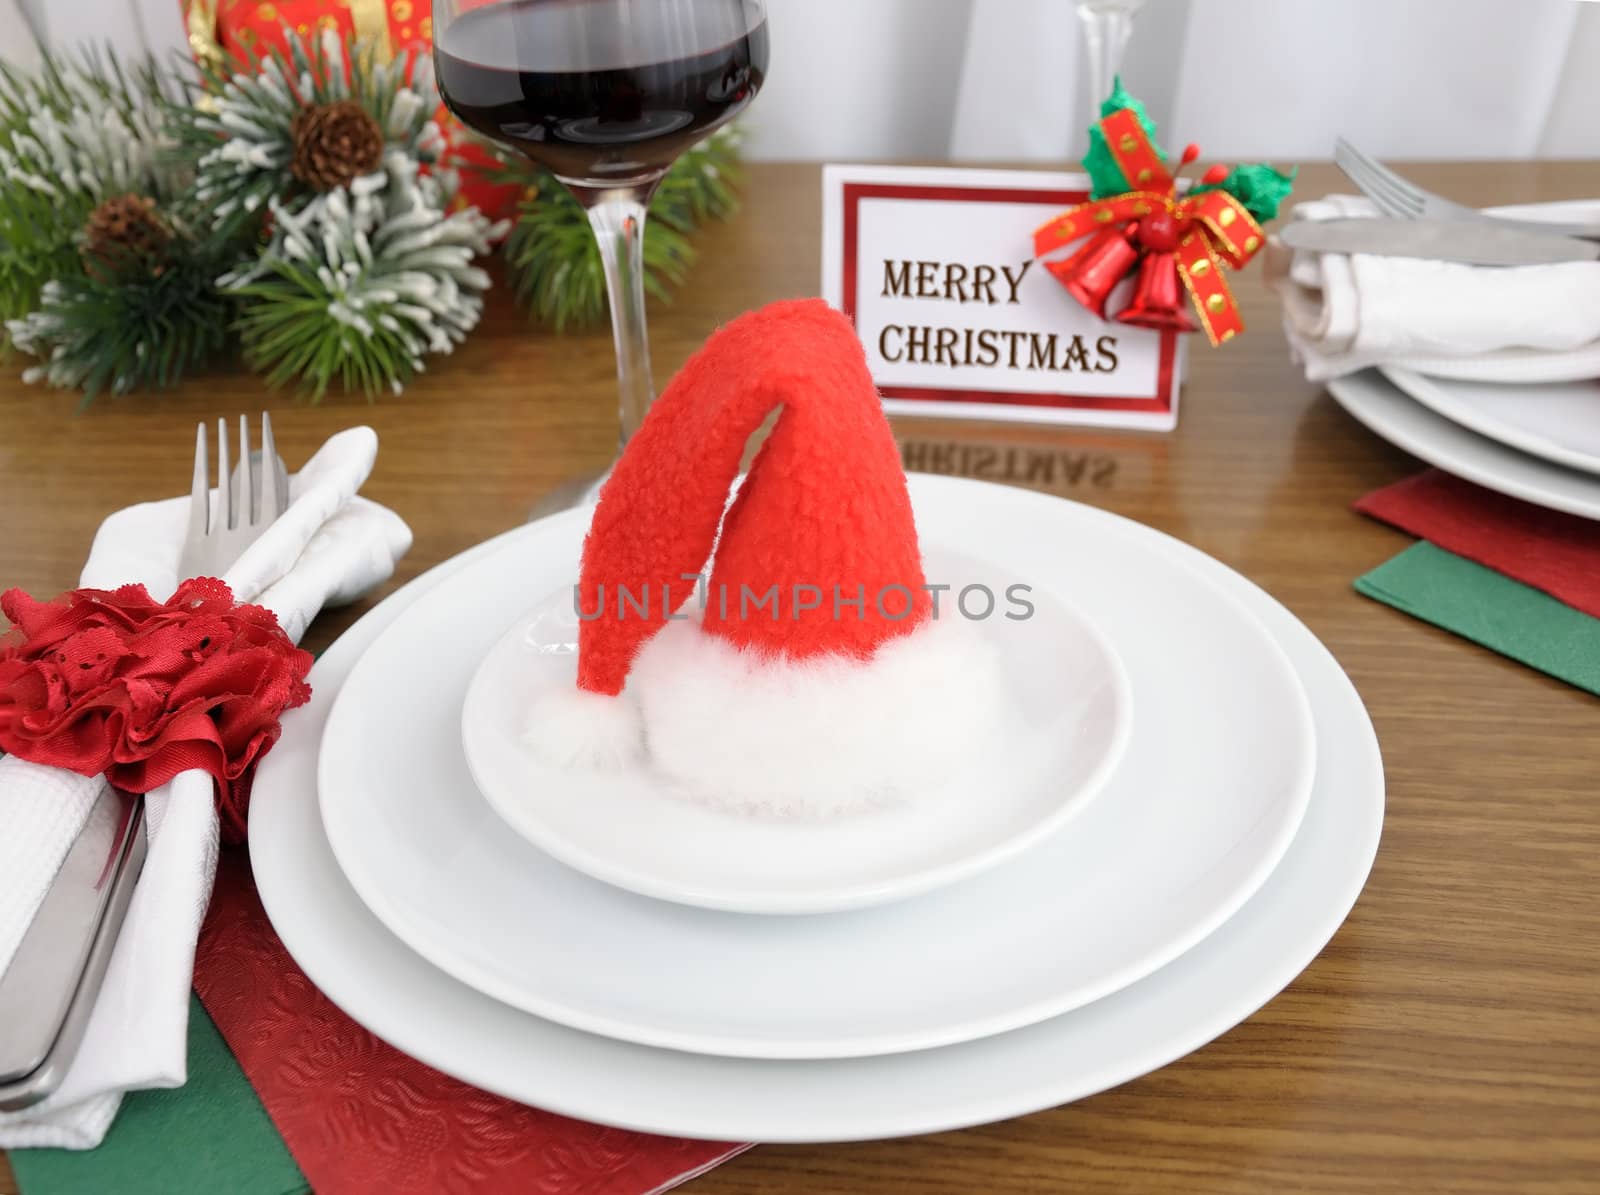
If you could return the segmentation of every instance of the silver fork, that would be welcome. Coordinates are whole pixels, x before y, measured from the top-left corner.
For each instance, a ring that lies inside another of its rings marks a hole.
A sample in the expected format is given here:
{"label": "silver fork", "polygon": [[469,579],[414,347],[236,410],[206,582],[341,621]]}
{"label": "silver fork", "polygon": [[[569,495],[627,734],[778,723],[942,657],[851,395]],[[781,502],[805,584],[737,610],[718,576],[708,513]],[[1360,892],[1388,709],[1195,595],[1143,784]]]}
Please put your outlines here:
{"label": "silver fork", "polygon": [[[218,419],[217,503],[214,511],[210,499],[208,432],[204,423],[198,424],[188,530],[180,553],[179,577],[219,576],[260,536],[267,526],[286,511],[289,499],[286,475],[278,459],[269,414],[262,414],[262,450],[256,455],[251,453],[248,420],[240,416],[240,468],[230,469],[227,421]],[[269,490],[270,506],[264,509],[263,486]]]}
{"label": "silver fork", "polygon": [[1532,232],[1600,240],[1600,224],[1563,223],[1522,220],[1490,214],[1426,191],[1357,149],[1340,137],[1335,144],[1335,162],[1357,186],[1386,215],[1402,219],[1423,219],[1485,222]]}

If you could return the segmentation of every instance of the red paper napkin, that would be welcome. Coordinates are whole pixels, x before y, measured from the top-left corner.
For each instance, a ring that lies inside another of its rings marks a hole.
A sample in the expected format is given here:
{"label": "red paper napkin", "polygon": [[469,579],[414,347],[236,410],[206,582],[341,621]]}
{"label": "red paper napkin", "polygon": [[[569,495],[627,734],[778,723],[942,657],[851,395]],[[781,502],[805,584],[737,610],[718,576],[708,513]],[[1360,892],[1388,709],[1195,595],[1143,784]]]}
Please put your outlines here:
{"label": "red paper napkin", "polygon": [[1589,615],[1600,617],[1600,523],[1544,508],[1493,492],[1437,470],[1430,470],[1370,493],[1354,505],[1359,511],[1540,590]]}
{"label": "red paper napkin", "polygon": [[607,1128],[522,1106],[457,1081],[383,1043],[345,1015],[312,984],[291,958],[263,912],[244,851],[225,850],[196,957],[195,989],[317,1195],[437,1195],[460,1192],[464,1195],[640,1195],[670,1189],[749,1147],[667,1138]]}

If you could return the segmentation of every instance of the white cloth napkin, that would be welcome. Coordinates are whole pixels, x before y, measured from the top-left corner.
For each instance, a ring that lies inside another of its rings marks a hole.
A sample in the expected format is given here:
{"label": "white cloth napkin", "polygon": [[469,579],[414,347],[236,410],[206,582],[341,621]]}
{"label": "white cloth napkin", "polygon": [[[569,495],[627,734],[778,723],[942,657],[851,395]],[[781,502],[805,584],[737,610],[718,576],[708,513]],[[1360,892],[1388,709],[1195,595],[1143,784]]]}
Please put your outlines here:
{"label": "white cloth napkin", "polygon": [[[1263,273],[1282,303],[1287,336],[1310,381],[1321,381],[1376,365],[1394,365],[1437,376],[1489,381],[1522,382],[1569,380],[1600,376],[1600,261],[1503,268],[1405,258],[1292,251],[1273,238],[1265,256]],[[1376,208],[1365,198],[1334,195],[1294,206],[1291,220],[1376,216]],[[1549,205],[1549,218],[1595,219],[1600,210],[1590,204],[1586,215],[1573,215],[1574,204]],[[1529,219],[1539,219],[1541,205],[1502,210]]]}
{"label": "white cloth napkin", "polygon": [[[147,795],[148,856],[78,1054],[60,1088],[46,1101],[22,1112],[0,1113],[0,1149],[33,1147],[92,1148],[105,1136],[125,1091],[182,1085],[186,1078],[186,1034],[195,945],[215,872],[218,832],[211,777],[192,770]],[[387,578],[411,543],[411,531],[395,512],[355,495],[376,461],[377,436],[370,428],[358,427],[332,436],[290,482],[290,510],[258,539],[224,575],[238,600],[267,606],[296,641],[321,607],[354,599]],[[7,756],[0,761],[0,974],[8,965],[54,876],[105,782]],[[162,599],[176,588],[179,551],[187,523],[187,497],[127,507],[107,517],[96,536],[79,584],[102,589],[138,581]]]}

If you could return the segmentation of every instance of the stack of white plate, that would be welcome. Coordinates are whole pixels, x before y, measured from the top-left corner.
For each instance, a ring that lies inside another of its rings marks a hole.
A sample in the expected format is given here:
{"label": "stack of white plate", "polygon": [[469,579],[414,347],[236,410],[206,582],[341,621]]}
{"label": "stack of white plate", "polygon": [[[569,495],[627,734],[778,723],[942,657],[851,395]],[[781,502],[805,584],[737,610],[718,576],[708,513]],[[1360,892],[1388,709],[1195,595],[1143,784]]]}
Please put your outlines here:
{"label": "stack of white plate", "polygon": [[[1600,520],[1600,378],[1592,377],[1596,365],[1577,354],[1543,354],[1529,350],[1493,354],[1493,360],[1459,362],[1457,377],[1430,376],[1396,367],[1369,370],[1328,382],[1329,391],[1346,410],[1375,433],[1442,470],[1496,491],[1545,507]],[[1560,376],[1568,371],[1581,375],[1571,379]]]}
{"label": "stack of white plate", "polygon": [[[559,514],[479,546],[415,581],[366,616],[316,664],[311,704],[290,714],[256,781],[249,837],[256,878],[273,924],[309,977],[352,1017],[401,1049],[468,1082],[531,1105],[617,1126],[720,1140],[825,1141],[922,1133],[1010,1117],[1093,1094],[1185,1055],[1249,1016],[1312,961],[1352,907],[1373,861],[1383,816],[1383,779],[1377,743],[1361,701],[1333,658],[1300,622],[1250,582],[1192,548],[1131,521],[1051,497],[956,479],[912,476],[911,492],[926,557],[1031,584],[1037,609],[1030,650],[1008,655],[1012,689],[1053,745],[1034,774],[1002,762],[946,800],[808,826],[731,817],[668,796],[529,780],[515,756],[517,653],[530,651],[529,608],[574,582],[588,512]],[[997,620],[984,633],[1022,634]]]}

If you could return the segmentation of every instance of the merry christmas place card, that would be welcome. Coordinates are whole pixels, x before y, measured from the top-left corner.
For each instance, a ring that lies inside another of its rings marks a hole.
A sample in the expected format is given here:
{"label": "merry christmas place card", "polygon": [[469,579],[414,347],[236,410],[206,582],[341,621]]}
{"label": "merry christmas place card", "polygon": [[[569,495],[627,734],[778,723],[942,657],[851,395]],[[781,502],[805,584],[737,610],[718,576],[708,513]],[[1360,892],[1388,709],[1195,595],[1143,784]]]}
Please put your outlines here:
{"label": "merry christmas place card", "polygon": [[[1034,230],[1089,198],[1089,179],[1078,174],[933,168],[837,165],[824,168],[822,296],[853,320],[889,413],[1170,430],[1176,425],[1183,348],[1177,333],[1103,320],[1074,298],[1035,256]],[[1121,280],[1109,296],[1109,310],[1122,310],[1132,278]],[[1077,249],[1076,242],[1048,255],[1052,259]]]}

